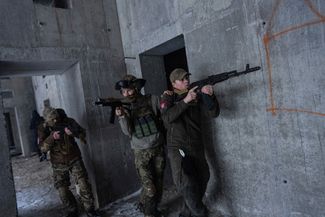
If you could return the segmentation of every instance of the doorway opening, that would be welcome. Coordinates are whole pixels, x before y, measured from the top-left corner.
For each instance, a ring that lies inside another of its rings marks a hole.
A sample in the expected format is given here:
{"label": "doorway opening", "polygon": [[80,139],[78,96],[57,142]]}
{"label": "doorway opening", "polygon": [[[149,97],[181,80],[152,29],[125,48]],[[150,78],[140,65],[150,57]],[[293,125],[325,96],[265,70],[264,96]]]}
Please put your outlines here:
{"label": "doorway opening", "polygon": [[10,114],[9,112],[4,112],[5,122],[7,136],[9,148],[10,152],[11,151],[15,149],[15,144],[13,134],[11,121]]}
{"label": "doorway opening", "polygon": [[[34,109],[41,115],[45,106],[52,106],[56,108],[63,108],[69,116],[73,118],[79,123],[86,128],[87,123],[85,115],[85,106],[83,89],[79,65],[77,61],[42,61],[38,62],[34,61],[27,62],[15,61],[0,61],[0,77],[1,87],[12,91],[14,97],[1,97],[4,116],[4,121],[7,127],[8,141],[7,145],[11,148],[15,144],[15,149],[21,148],[23,155],[11,157],[10,161],[12,168],[8,169],[8,173],[12,174],[15,185],[13,187],[16,194],[17,209],[19,216],[46,216],[50,217],[63,216],[62,205],[53,184],[52,173],[50,162],[45,160],[41,163],[38,156],[32,150],[32,130],[30,129],[31,115]],[[90,163],[85,160],[85,165]]]}
{"label": "doorway opening", "polygon": [[180,35],[168,41],[146,51],[140,54],[140,61],[142,74],[143,78],[147,80],[145,88],[145,91],[151,94],[160,95],[163,91],[167,89],[171,90],[171,84],[169,80],[169,76],[172,71],[176,68],[182,68],[188,71],[188,67],[187,60],[185,44],[183,35]]}
{"label": "doorway opening", "polygon": [[187,63],[186,52],[185,47],[171,53],[164,55],[164,62],[166,77],[168,78],[167,81],[167,86],[170,91],[172,88],[171,81],[170,83],[169,77],[170,73],[176,68],[182,68],[187,71],[188,71],[188,67]]}
{"label": "doorway opening", "polygon": [[[169,76],[172,71],[176,68],[182,68],[188,71],[188,67],[184,39],[184,35],[180,35],[160,45],[146,51],[140,54],[140,62],[141,66],[142,76],[147,81],[144,88],[146,93],[148,93],[159,96],[167,89],[172,90],[172,86],[169,80]],[[168,186],[172,186],[172,179],[166,177],[172,177],[170,168],[169,161],[167,161],[167,166],[165,172],[165,178],[164,183]]]}

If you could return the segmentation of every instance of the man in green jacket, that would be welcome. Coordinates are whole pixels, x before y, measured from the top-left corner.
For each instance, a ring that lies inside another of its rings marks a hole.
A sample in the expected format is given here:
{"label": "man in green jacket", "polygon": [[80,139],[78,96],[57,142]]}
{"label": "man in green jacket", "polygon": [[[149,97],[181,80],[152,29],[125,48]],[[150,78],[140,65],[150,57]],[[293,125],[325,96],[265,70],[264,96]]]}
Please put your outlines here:
{"label": "man in green jacket", "polygon": [[145,217],[160,217],[161,215],[157,208],[162,196],[163,186],[163,174],[165,166],[165,161],[164,146],[165,141],[159,107],[159,97],[148,94],[142,95],[140,91],[145,84],[145,80],[137,78],[131,75],[126,75],[123,79],[117,82],[115,87],[131,105],[128,110],[122,107],[116,108],[116,112],[122,132],[130,138],[131,142],[131,148],[133,149],[135,158],[135,164],[142,186],[142,191],[139,206]]}
{"label": "man in green jacket", "polygon": [[[168,156],[170,161],[174,183],[184,200],[183,208],[179,215],[181,217],[203,217],[207,216],[208,211],[202,201],[206,188],[209,177],[209,169],[205,158],[204,147],[202,143],[201,122],[202,113],[206,114],[210,117],[217,117],[219,114],[219,106],[211,85],[203,86],[200,91],[195,87],[188,90],[190,84],[189,73],[182,69],[177,68],[170,75],[170,80],[173,87],[173,92],[168,94],[163,94],[160,104],[162,114],[162,118],[167,129],[167,138]],[[208,109],[202,101],[203,95],[210,99],[210,105]]]}

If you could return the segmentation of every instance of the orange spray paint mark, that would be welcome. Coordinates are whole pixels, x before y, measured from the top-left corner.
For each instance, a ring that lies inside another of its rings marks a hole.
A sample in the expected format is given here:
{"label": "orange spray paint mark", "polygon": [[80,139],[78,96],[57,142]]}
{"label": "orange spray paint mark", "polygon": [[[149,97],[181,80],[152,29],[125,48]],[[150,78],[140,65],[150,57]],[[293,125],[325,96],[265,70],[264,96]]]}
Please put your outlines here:
{"label": "orange spray paint mark", "polygon": [[266,109],[268,110],[266,111],[273,112],[273,110],[279,111],[290,112],[298,112],[305,113],[313,115],[321,116],[325,117],[325,114],[323,113],[309,111],[298,109],[281,108],[273,108],[275,109],[268,108],[270,109]]}
{"label": "orange spray paint mark", "polygon": [[275,40],[281,36],[293,31],[317,24],[325,23],[325,16],[323,15],[317,10],[315,8],[310,0],[304,0],[305,3],[312,12],[316,15],[318,19],[314,20],[298,25],[289,27],[279,32],[271,34],[271,31],[273,27],[273,20],[280,4],[282,0],[276,0],[275,5],[273,8],[272,13],[267,31],[263,38],[263,43],[265,48],[266,56],[266,60],[268,75],[269,91],[270,103],[271,107],[267,109],[268,112],[272,112],[272,116],[276,115],[276,111],[289,112],[300,112],[324,117],[325,115],[324,113],[303,110],[299,109],[277,108],[273,94],[272,73],[272,66],[270,54],[270,42]]}

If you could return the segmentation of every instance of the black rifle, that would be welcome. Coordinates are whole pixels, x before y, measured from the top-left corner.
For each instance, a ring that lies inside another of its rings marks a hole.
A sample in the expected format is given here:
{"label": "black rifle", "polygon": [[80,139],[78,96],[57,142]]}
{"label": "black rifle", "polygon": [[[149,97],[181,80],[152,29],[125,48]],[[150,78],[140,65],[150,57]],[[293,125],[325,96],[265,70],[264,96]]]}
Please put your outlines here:
{"label": "black rifle", "polygon": [[196,86],[198,86],[199,91],[203,86],[208,85],[214,85],[214,84],[222,82],[229,79],[230,78],[235,77],[246,74],[252,72],[260,70],[262,68],[259,66],[251,68],[250,68],[249,64],[246,64],[246,69],[243,71],[237,72],[239,71],[235,70],[229,72],[225,72],[220,74],[214,75],[212,75],[205,79],[194,82],[190,84],[189,89],[191,89]]}
{"label": "black rifle", "polygon": [[[250,69],[249,64],[246,64],[246,69],[243,71],[239,72],[236,70],[215,75],[210,75],[208,78],[194,82],[189,85],[189,90],[197,86],[195,90],[196,94],[197,92],[200,99],[201,98],[203,102],[208,108],[208,109],[212,109],[214,105],[214,101],[209,97],[205,94],[201,93],[201,88],[206,85],[214,85],[217,83],[219,83],[229,79],[235,77],[260,70],[261,68],[262,67],[258,66],[251,68]],[[187,92],[177,97],[176,101],[179,101],[185,98],[187,94]]]}
{"label": "black rifle", "polygon": [[[237,70],[229,71],[231,72],[226,72],[219,74],[208,76],[208,78],[194,82],[190,84],[188,89],[191,89],[197,86],[197,89],[195,90],[199,95],[202,99],[205,105],[206,104],[207,105],[209,109],[213,107],[214,104],[210,98],[201,93],[201,88],[206,85],[214,85],[217,83],[219,83],[234,77],[240,76],[248,73],[260,70],[262,68],[259,66],[255,66],[257,67],[250,68],[249,64],[246,64],[246,69],[243,71],[238,72]],[[186,97],[187,93],[184,93],[177,98],[177,101],[181,100]]]}
{"label": "black rifle", "polygon": [[99,98],[97,99],[99,100],[95,101],[95,105],[102,106],[107,106],[111,107],[110,121],[108,121],[112,124],[114,124],[115,118],[115,111],[117,107],[122,107],[128,110],[129,110],[131,103],[127,102],[126,103],[124,99],[112,98]]}
{"label": "black rifle", "polygon": [[85,144],[87,143],[85,138],[80,137],[81,136],[83,132],[82,131],[78,126],[74,126],[70,124],[64,123],[58,123],[54,125],[56,126],[51,127],[51,131],[59,131],[60,137],[62,140],[65,133],[65,128],[67,128],[71,131],[73,135],[79,137],[79,138],[81,142]]}

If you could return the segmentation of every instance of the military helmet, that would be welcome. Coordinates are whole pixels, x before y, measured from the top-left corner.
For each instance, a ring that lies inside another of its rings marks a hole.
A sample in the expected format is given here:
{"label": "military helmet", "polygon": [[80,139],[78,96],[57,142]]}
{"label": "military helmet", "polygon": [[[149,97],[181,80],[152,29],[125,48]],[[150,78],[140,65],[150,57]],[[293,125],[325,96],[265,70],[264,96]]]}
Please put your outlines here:
{"label": "military helmet", "polygon": [[56,110],[58,114],[61,119],[67,118],[67,115],[64,109],[60,108],[57,108]]}
{"label": "military helmet", "polygon": [[123,79],[124,80],[131,81],[135,81],[137,79],[134,75],[128,74],[124,76]]}
{"label": "military helmet", "polygon": [[117,82],[116,81],[115,88],[117,90],[121,90],[123,88],[134,88],[139,91],[144,87],[146,80],[144,79],[139,79],[132,75],[128,74],[124,76],[123,79]]}
{"label": "military helmet", "polygon": [[45,107],[43,111],[43,116],[45,120],[45,122],[51,125],[53,125],[53,123],[55,119],[59,119],[59,114],[55,108],[51,107]]}

